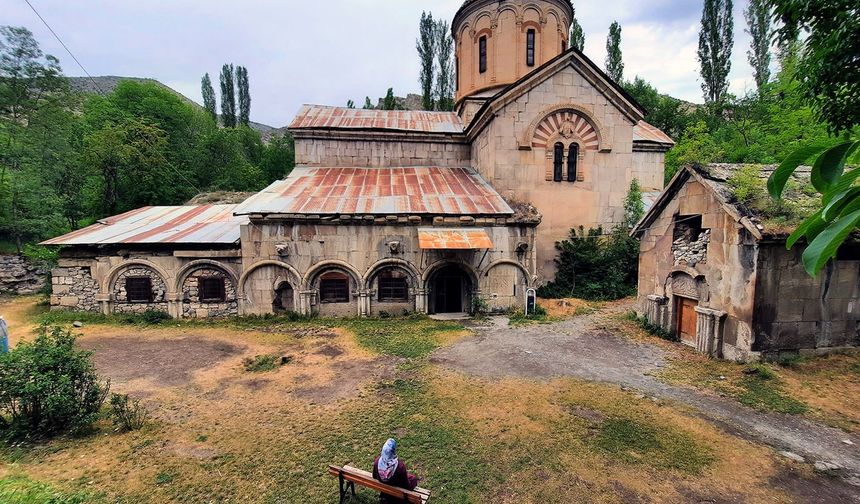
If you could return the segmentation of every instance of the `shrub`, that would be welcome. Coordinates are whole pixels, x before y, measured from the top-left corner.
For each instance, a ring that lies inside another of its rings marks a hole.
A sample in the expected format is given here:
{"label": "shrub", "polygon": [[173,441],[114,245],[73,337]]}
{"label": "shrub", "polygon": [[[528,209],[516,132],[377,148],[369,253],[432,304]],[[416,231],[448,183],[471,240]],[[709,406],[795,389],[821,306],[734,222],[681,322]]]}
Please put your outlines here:
{"label": "shrub", "polygon": [[127,394],[112,394],[110,399],[111,415],[114,424],[121,430],[127,432],[142,429],[149,420],[149,414],[145,407],[136,399],[131,399]]}
{"label": "shrub", "polygon": [[278,363],[279,357],[274,355],[258,355],[251,358],[246,358],[243,363],[246,371],[255,373],[272,371],[278,367]]}
{"label": "shrub", "polygon": [[578,233],[576,229],[571,230],[569,238],[556,244],[558,255],[556,259],[557,271],[555,280],[544,286],[538,292],[540,297],[554,299],[575,297],[590,300],[616,300],[635,294],[638,270],[639,243],[620,226],[609,235],[605,235],[602,226],[585,231],[581,226]]}
{"label": "shrub", "polygon": [[109,383],[100,381],[91,362],[91,352],[77,350],[74,345],[76,337],[67,330],[43,327],[33,342],[22,342],[10,353],[0,356],[0,426],[5,437],[13,439],[49,437],[68,432],[76,433],[87,429],[96,421],[109,389]]}

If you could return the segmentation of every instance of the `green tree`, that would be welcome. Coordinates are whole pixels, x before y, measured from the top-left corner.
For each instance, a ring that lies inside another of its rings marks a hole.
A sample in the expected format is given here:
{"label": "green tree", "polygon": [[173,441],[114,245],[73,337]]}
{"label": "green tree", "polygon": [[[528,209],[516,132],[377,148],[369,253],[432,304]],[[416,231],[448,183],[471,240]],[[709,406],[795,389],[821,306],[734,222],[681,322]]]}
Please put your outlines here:
{"label": "green tree", "polygon": [[356,109],[355,102],[351,99],[347,101],[347,108],[352,109]]}
{"label": "green tree", "polygon": [[571,26],[570,30],[569,39],[569,46],[572,48],[577,48],[580,52],[584,50],[585,41],[584,32],[582,27],[574,15]]}
{"label": "green tree", "polygon": [[698,120],[687,129],[676,147],[668,152],[666,156],[666,180],[671,179],[681,167],[694,164],[705,165],[720,159],[723,152],[714,138],[710,133],[704,120]]}
{"label": "green tree", "polygon": [[433,95],[434,87],[435,66],[437,35],[436,26],[431,13],[423,12],[419,24],[419,36],[416,42],[416,48],[418,52],[420,65],[419,80],[422,92],[422,105],[425,110],[434,110],[434,99]]}
{"label": "green tree", "polygon": [[393,88],[389,88],[383,101],[382,108],[384,110],[397,110],[402,108],[397,102],[397,100],[393,90]]}
{"label": "green tree", "polygon": [[234,128],[237,124],[235,90],[234,69],[233,65],[224,64],[220,76],[221,100],[221,116],[223,127]]}
{"label": "green tree", "polygon": [[375,108],[369,96],[367,96],[363,108],[363,109],[368,110],[374,109]]}
{"label": "green tree", "polygon": [[204,108],[209,114],[213,120],[217,121],[216,97],[209,74],[207,72],[202,79],[201,84],[202,97],[204,104]]}
{"label": "green tree", "polygon": [[748,7],[744,12],[745,18],[748,26],[746,31],[751,35],[751,46],[748,52],[748,60],[753,69],[758,91],[761,92],[763,88],[770,80],[770,72],[771,54],[770,50],[772,33],[770,13],[765,0],[750,0]]}
{"label": "green tree", "polygon": [[687,128],[692,120],[692,115],[685,107],[684,102],[667,95],[660,94],[657,89],[641,78],[636,76],[632,82],[624,82],[621,86],[645,108],[647,112],[645,120],[658,128],[674,139],[679,138]]}
{"label": "green tree", "polygon": [[811,183],[822,196],[820,209],[801,224],[787,240],[789,249],[804,240],[808,244],[803,253],[803,264],[809,274],[815,276],[835,257],[844,243],[860,226],[860,167],[850,165],[859,162],[860,141],[854,128],[860,123],[860,69],[856,63],[860,48],[860,6],[848,0],[768,0],[776,19],[780,22],[779,37],[782,45],[791,46],[797,39],[797,34],[804,30],[809,32],[795,69],[805,100],[812,105],[834,133],[842,133],[842,138],[828,142],[810,143],[787,156],[768,181],[769,193],[776,199],[781,198],[791,176],[800,164],[812,161]]}
{"label": "green tree", "polygon": [[435,94],[436,108],[442,111],[450,111],[454,109],[454,90],[455,80],[453,60],[454,56],[454,42],[451,33],[450,26],[447,21],[438,20],[435,24],[437,70]]}
{"label": "green tree", "polygon": [[728,88],[728,76],[731,69],[731,56],[734,42],[733,33],[733,7],[732,0],[704,0],[704,5],[699,38],[698,59],[700,63],[700,72],[702,79],[702,86],[706,103],[719,107],[723,104]]}
{"label": "green tree", "polygon": [[248,127],[250,121],[251,98],[250,94],[248,71],[243,65],[236,68],[236,74],[238,97],[238,124]]}
{"label": "green tree", "polygon": [[273,136],[265,147],[261,164],[261,170],[266,183],[270,183],[285,178],[293,169],[295,165],[295,153],[294,140],[290,134],[286,134]]}
{"label": "green tree", "polygon": [[619,83],[623,82],[623,76],[624,66],[620,44],[621,44],[621,25],[615,20],[610,27],[606,45],[607,53],[605,64],[606,71],[610,78]]}
{"label": "green tree", "polygon": [[625,225],[628,230],[633,229],[638,222],[644,217],[645,209],[641,186],[637,178],[633,178],[631,182],[624,202],[625,220]]}

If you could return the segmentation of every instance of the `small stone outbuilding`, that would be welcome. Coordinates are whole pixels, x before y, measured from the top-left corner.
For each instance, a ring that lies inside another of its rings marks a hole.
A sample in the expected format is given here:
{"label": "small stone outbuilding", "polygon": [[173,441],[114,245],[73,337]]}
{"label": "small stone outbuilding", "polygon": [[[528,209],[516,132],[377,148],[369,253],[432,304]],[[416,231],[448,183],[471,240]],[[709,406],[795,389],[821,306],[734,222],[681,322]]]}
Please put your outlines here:
{"label": "small stone outbuilding", "polygon": [[[817,278],[809,277],[801,263],[802,247],[786,250],[787,233],[791,228],[737,201],[730,183],[743,165],[716,164],[705,167],[688,167],[680,171],[632,233],[641,240],[638,309],[649,321],[679,336],[681,341],[715,357],[737,360],[775,359],[802,354],[825,352],[860,345],[860,243],[848,243]],[[798,187],[808,183],[809,169],[801,169],[793,182]],[[762,186],[774,166],[760,166],[758,170]],[[795,191],[791,204],[803,206],[803,192]]]}

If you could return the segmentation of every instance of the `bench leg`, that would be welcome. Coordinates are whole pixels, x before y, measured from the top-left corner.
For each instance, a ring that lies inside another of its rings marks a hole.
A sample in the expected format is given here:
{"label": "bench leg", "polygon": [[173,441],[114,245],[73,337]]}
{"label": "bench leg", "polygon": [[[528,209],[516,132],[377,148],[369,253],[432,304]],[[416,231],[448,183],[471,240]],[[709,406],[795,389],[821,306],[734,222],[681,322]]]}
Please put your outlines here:
{"label": "bench leg", "polygon": [[340,504],[344,504],[346,502],[351,501],[354,496],[356,495],[355,490],[355,486],[354,482],[346,482],[342,474],[339,477],[339,488]]}

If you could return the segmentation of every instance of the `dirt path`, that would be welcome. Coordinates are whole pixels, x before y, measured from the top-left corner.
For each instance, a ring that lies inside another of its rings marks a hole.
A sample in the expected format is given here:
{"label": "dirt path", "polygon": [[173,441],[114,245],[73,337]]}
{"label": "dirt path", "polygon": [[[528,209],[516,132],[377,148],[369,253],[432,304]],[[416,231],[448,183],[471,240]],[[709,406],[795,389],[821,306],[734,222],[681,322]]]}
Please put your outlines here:
{"label": "dirt path", "polygon": [[[839,473],[856,502],[860,502],[860,438],[795,416],[755,411],[732,400],[704,394],[695,390],[666,384],[651,375],[665,366],[665,353],[658,347],[612,334],[600,328],[599,319],[608,315],[605,311],[556,323],[512,328],[497,320],[491,327],[476,327],[476,335],[437,352],[433,357],[433,362],[461,371],[485,377],[520,377],[542,379],[567,376],[628,387],[653,397],[675,401],[693,407],[701,416],[735,435],[769,445],[777,451],[788,451],[803,456],[808,463],[823,462],[834,463],[842,468]],[[841,441],[850,439],[855,445],[850,447]]]}

